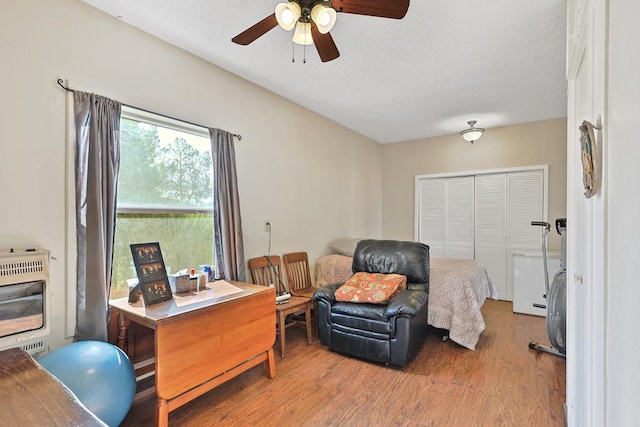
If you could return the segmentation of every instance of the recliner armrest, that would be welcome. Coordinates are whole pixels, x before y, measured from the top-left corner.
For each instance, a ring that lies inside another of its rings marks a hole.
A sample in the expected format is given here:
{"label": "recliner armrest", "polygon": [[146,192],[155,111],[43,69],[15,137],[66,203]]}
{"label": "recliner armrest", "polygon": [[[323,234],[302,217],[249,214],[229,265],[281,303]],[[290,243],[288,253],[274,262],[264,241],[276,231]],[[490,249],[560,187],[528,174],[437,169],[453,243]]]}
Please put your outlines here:
{"label": "recliner armrest", "polygon": [[317,300],[323,299],[328,301],[332,303],[335,302],[335,293],[338,288],[343,285],[341,283],[337,283],[335,284],[330,284],[317,288],[313,296],[314,301],[319,301]]}
{"label": "recliner armrest", "polygon": [[423,305],[427,303],[428,299],[428,293],[422,291],[412,290],[402,290],[390,300],[387,306],[385,314],[390,317],[402,315],[411,317],[419,313]]}

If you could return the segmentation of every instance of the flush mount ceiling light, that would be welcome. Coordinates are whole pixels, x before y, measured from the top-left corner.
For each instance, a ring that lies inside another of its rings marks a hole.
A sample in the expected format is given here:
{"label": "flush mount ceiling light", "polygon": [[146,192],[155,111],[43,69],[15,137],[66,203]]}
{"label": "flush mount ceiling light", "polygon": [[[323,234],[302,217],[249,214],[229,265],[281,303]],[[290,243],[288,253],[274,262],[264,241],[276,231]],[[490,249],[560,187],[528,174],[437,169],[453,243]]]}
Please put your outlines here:
{"label": "flush mount ceiling light", "polygon": [[478,121],[472,120],[467,122],[469,128],[464,130],[460,132],[460,135],[467,141],[473,144],[476,141],[481,138],[485,129],[483,128],[478,128],[474,126]]}

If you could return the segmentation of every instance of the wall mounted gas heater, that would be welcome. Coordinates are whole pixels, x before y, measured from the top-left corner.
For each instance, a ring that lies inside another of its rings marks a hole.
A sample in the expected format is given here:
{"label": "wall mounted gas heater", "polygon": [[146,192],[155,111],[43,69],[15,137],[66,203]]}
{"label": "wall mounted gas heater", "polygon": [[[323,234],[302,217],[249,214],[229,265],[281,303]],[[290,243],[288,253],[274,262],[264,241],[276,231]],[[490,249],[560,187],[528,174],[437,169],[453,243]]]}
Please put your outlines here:
{"label": "wall mounted gas heater", "polygon": [[50,317],[49,260],[49,250],[40,249],[12,250],[5,252],[0,252],[0,350],[18,347],[34,355],[47,351],[49,347]]}

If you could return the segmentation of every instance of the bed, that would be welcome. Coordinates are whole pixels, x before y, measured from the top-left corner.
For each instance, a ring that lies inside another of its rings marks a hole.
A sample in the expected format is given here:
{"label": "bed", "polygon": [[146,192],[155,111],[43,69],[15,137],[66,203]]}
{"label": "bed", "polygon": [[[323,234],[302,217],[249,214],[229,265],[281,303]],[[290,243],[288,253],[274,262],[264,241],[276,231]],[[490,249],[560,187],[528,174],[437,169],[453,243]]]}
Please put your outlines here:
{"label": "bed", "polygon": [[[495,287],[491,281],[486,270],[476,262],[472,260],[441,258],[431,258],[430,263],[430,279],[427,323],[436,328],[447,330],[449,338],[463,347],[474,350],[481,334],[485,328],[485,323],[481,312],[481,308],[486,298],[497,299]],[[331,254],[321,258],[316,265],[316,286],[321,286],[332,283],[343,283],[352,275],[352,257],[340,254]]]}

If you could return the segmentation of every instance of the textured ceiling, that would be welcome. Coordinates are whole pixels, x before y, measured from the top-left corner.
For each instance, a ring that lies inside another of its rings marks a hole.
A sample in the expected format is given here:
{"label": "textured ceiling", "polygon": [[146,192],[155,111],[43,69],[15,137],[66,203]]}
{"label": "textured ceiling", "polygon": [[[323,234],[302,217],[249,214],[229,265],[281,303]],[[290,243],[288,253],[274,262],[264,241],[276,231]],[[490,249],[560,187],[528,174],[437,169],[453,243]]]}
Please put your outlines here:
{"label": "textured ceiling", "polygon": [[339,13],[331,34],[340,52],[340,58],[322,64],[313,46],[306,47],[306,63],[303,63],[303,47],[295,45],[295,62],[292,62],[292,34],[277,27],[246,47],[232,43],[231,38],[272,13],[279,0],[81,0],[138,28],[381,143],[390,143],[455,133],[467,127],[466,121],[475,119],[480,127],[490,128],[566,116],[566,91],[565,68],[566,0],[454,0],[448,1],[412,0],[405,18],[398,20]]}

